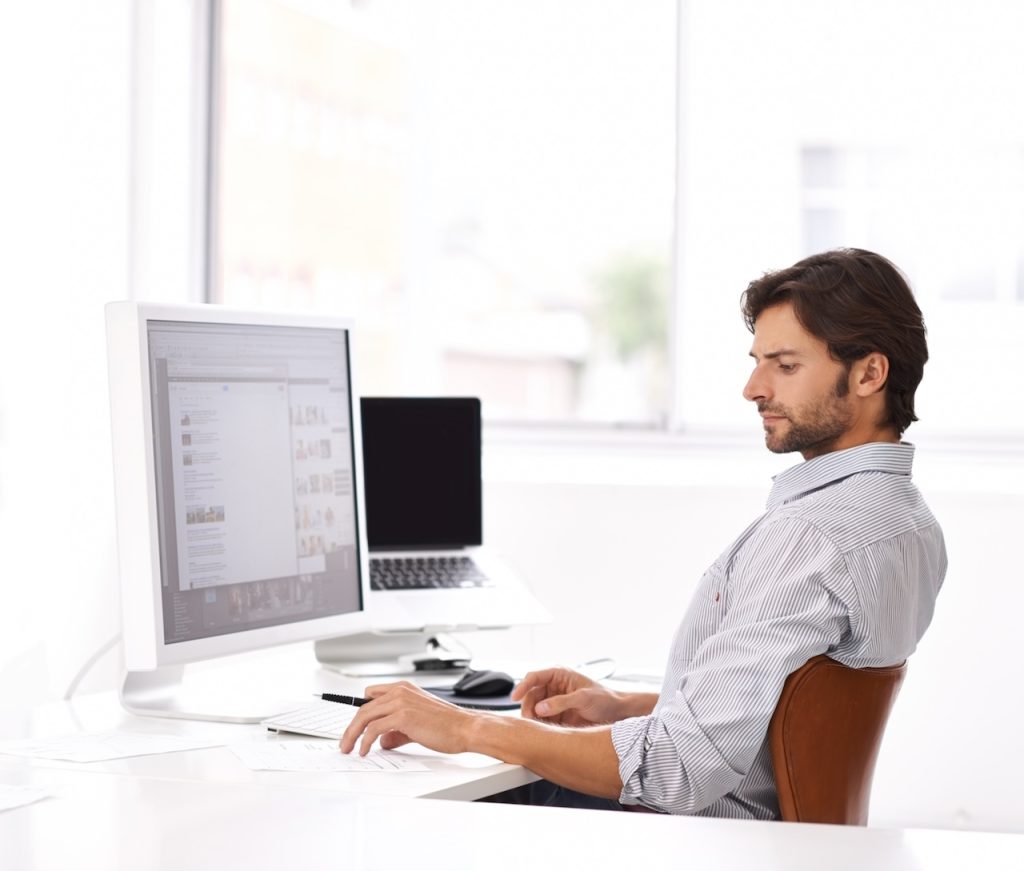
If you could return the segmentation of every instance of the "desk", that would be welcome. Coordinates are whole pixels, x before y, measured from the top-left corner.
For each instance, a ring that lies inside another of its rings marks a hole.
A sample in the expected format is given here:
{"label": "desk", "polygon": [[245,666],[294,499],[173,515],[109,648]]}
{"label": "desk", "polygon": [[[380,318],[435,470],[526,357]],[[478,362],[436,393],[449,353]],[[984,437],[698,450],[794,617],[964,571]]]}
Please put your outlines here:
{"label": "desk", "polygon": [[[374,773],[303,773],[250,771],[224,747],[80,765],[0,756],[0,784],[41,786],[51,797],[32,805],[0,813],[0,866],[6,871],[79,868],[244,871],[312,867],[445,869],[557,868],[614,869],[676,865],[743,871],[836,871],[872,869],[1024,869],[1024,836],[944,831],[869,829],[721,820],[441,801],[431,799],[474,799],[530,782],[535,776],[521,768],[471,754],[449,757],[422,751],[430,772],[393,775]],[[0,737],[42,737],[110,729],[210,737],[231,742],[267,735],[261,727],[137,717],[123,712],[114,693],[100,693],[0,716]],[[322,689],[358,690],[352,683],[317,670]]]}
{"label": "desk", "polygon": [[[419,755],[431,771],[392,776],[369,772],[304,772],[252,771],[224,747],[85,764],[33,761],[31,766],[208,783],[231,783],[253,786],[297,786],[363,795],[374,794],[399,797],[474,800],[526,784],[538,779],[530,771],[477,754],[443,755],[415,746],[401,751]],[[258,725],[241,725],[132,715],[122,708],[115,692],[76,696],[72,701],[43,705],[21,714],[0,714],[0,739],[55,737],[80,732],[93,733],[111,730],[197,737],[230,743],[256,739],[297,740],[294,736],[277,736]],[[389,678],[351,678],[323,668],[315,661],[310,644],[296,644],[251,653],[201,665],[186,678],[213,688],[228,679],[242,687],[261,683],[287,690],[285,707],[312,704],[314,693],[333,692],[360,695],[368,684],[387,682]],[[16,770],[27,763],[14,757],[0,756],[0,770]],[[427,674],[420,682],[439,684],[455,678]]]}
{"label": "desk", "polygon": [[720,871],[852,871],[1002,869],[1017,871],[1024,866],[1024,836],[923,830],[893,830],[721,820],[654,815],[385,798],[261,783],[208,783],[29,767],[18,771],[0,770],[0,783],[34,785],[47,789],[53,797],[0,815],[0,855],[5,871],[82,868],[88,869],[246,871],[333,867],[349,869],[414,869],[420,871],[463,869],[609,869],[690,867]]}
{"label": "desk", "polygon": [[[225,747],[82,764],[43,760],[30,760],[0,755],[0,772],[57,769],[158,779],[273,787],[303,787],[357,795],[373,794],[397,797],[457,799],[471,801],[537,780],[530,771],[477,754],[446,756],[415,745],[401,751],[417,755],[431,770],[397,775],[366,772],[290,772],[250,770]],[[94,733],[113,729],[132,732],[199,737],[231,743],[264,738],[268,740],[299,740],[293,736],[275,736],[259,725],[241,725],[133,716],[122,709],[114,692],[80,696],[69,702],[52,703],[33,709],[20,718],[10,714],[0,719],[0,738],[53,737],[79,732]]]}

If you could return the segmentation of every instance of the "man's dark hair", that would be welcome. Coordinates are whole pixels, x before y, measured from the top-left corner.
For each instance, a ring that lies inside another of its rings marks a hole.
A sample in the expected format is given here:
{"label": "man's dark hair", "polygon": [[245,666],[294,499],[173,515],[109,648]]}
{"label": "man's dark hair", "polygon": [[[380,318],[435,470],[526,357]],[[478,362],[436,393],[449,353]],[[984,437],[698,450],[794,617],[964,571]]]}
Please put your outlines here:
{"label": "man's dark hair", "polygon": [[926,331],[921,312],[904,277],[888,259],[869,251],[844,247],[811,256],[788,268],[769,273],[751,283],[741,297],[742,312],[748,328],[753,333],[756,320],[765,309],[786,302],[792,303],[797,319],[808,332],[827,343],[830,356],[848,367],[871,352],[880,352],[888,358],[890,367],[886,387],[886,425],[893,425],[900,434],[917,418],[914,412],[914,396],[928,358]]}

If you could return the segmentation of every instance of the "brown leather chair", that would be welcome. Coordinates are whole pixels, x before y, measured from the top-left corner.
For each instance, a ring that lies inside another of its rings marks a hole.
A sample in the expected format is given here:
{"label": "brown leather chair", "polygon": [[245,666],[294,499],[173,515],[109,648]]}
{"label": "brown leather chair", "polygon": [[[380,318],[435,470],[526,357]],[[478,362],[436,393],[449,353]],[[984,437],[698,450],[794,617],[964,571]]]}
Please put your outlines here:
{"label": "brown leather chair", "polygon": [[871,784],[877,756],[889,713],[905,676],[906,664],[882,668],[852,669],[823,655],[814,657],[787,678],[769,728],[769,740],[782,819],[788,821],[862,825],[867,823]]}

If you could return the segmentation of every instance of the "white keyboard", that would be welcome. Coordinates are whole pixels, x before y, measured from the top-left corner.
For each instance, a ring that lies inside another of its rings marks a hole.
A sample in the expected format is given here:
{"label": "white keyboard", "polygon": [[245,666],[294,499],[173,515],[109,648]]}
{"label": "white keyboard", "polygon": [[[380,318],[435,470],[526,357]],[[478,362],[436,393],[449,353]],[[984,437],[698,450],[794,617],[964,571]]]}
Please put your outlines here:
{"label": "white keyboard", "polygon": [[262,725],[271,730],[327,738],[339,739],[359,709],[350,705],[320,700],[309,706],[274,716],[262,721]]}

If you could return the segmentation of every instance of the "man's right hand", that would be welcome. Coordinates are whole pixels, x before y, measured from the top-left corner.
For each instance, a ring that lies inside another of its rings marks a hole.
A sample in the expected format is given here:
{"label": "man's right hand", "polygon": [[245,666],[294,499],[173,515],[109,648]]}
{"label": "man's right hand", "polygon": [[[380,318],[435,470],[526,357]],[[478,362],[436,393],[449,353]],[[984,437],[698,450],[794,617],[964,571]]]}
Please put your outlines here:
{"label": "man's right hand", "polygon": [[514,689],[511,696],[513,700],[521,700],[521,712],[523,717],[573,727],[612,723],[626,716],[626,695],[608,689],[584,675],[566,668],[552,668],[529,673]]}

